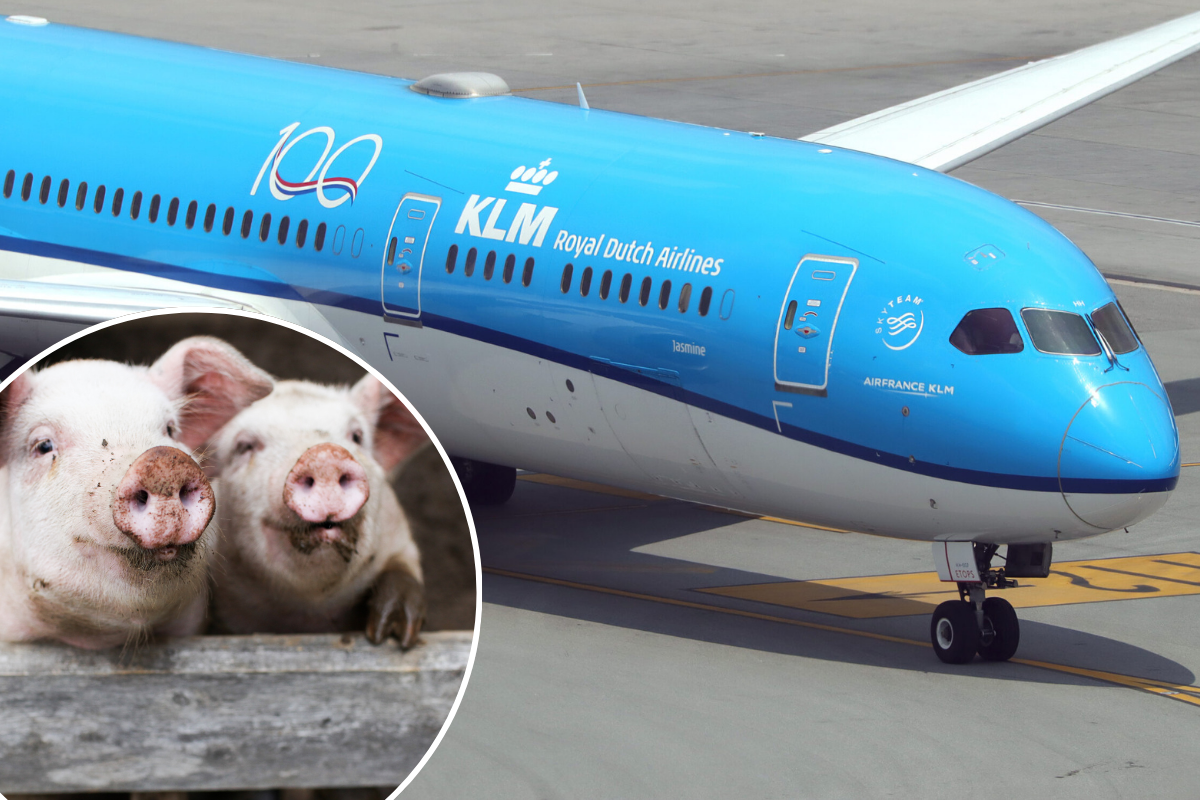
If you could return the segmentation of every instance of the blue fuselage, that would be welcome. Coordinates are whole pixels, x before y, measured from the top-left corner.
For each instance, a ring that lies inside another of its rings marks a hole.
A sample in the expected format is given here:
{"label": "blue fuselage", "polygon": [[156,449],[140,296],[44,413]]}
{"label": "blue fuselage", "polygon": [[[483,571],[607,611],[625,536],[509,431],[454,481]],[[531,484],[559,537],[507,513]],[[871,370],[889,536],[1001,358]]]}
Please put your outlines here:
{"label": "blue fuselage", "polygon": [[[415,93],[408,81],[268,60],[54,25],[36,28],[0,24],[0,71],[6,123],[0,131],[0,179],[13,173],[0,204],[0,249],[8,252],[4,277],[38,279],[52,261],[135,282],[152,277],[204,290],[313,306],[352,347],[362,330],[381,338],[387,355],[367,356],[413,398],[451,452],[533,468],[549,468],[761,512],[784,512],[916,538],[963,535],[1015,541],[1086,535],[1128,524],[1162,503],[1180,474],[1177,435],[1161,382],[1143,346],[1118,355],[1098,339],[1095,355],[1046,353],[1036,347],[1021,311],[1047,308],[1087,317],[1116,299],[1086,255],[1048,224],[1005,199],[933,171],[849,151],[505,96],[456,101]],[[611,383],[671,405],[712,481],[657,467],[607,395]],[[511,405],[482,421],[468,395],[487,395],[505,376],[450,357],[434,373],[396,361],[436,335],[470,349],[476,361],[494,353],[540,366],[546,385],[499,391],[496,403]],[[967,521],[979,489],[1050,497],[1083,526],[1016,515],[1007,530],[990,509],[987,524],[937,522],[937,490],[950,497],[968,487],[955,512]],[[1020,351],[971,356],[950,341],[965,315],[979,309],[1008,309],[1020,338]],[[553,433],[587,408],[614,433],[622,458],[592,458],[587,434]],[[843,474],[843,514],[801,492],[794,506],[782,500],[788,487],[812,485],[809,471]],[[871,495],[876,476],[885,476],[875,512],[851,510],[856,496]],[[571,375],[588,375],[597,388],[576,388]],[[889,503],[904,522],[887,527]]]}

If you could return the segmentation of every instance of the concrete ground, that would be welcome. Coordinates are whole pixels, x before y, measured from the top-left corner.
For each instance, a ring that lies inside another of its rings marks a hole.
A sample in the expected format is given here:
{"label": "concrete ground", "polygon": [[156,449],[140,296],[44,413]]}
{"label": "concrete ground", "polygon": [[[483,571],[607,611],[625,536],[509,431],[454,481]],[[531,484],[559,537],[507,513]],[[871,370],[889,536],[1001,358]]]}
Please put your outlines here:
{"label": "concrete ground", "polygon": [[[1200,717],[1191,688],[1200,669],[1196,595],[1157,596],[1128,581],[1118,600],[1022,609],[1022,662],[946,668],[929,652],[925,615],[856,619],[696,592],[703,587],[923,571],[929,569],[928,546],[737,517],[684,504],[522,481],[510,505],[477,515],[485,574],[483,627],[473,678],[453,726],[405,797],[953,797],[984,792],[1016,796],[1191,797],[1200,771],[1194,757]],[[1109,39],[1195,10],[1184,2],[834,2],[745,4],[660,0],[571,4],[534,0],[493,3],[162,2],[118,0],[104,4],[18,0],[2,10],[254,53],[411,77],[452,69],[496,71],[523,95],[574,103],[574,82],[582,82],[593,107],[791,137],[1039,58]],[[1168,384],[1180,425],[1184,462],[1200,462],[1200,292],[1155,286],[1152,281],[1200,287],[1196,254],[1200,215],[1200,56],[1193,56],[954,172],[958,176],[1033,207],[1082,246],[1104,273],[1135,280],[1114,285]],[[1130,531],[1057,547],[1056,561],[1199,552],[1200,467],[1192,467],[1163,511]]]}

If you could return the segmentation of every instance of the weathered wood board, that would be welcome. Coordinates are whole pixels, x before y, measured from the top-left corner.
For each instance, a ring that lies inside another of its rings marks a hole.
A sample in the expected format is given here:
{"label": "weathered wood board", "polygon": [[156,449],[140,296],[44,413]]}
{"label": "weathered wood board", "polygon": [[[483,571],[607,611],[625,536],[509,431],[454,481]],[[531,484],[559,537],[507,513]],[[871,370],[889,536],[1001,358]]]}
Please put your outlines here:
{"label": "weathered wood board", "polygon": [[397,786],[420,761],[450,712],[468,665],[471,632],[424,633],[423,643],[403,654],[393,641],[375,648],[360,635],[198,637],[139,647],[131,652],[85,652],[65,646],[0,644],[0,793],[249,789],[285,787]]}

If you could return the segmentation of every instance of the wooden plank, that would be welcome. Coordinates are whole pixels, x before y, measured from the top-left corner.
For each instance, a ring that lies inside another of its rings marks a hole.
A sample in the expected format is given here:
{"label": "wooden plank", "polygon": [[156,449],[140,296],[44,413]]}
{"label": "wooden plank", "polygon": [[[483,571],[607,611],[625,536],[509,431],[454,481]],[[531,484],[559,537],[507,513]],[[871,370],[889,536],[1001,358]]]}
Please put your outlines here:
{"label": "wooden plank", "polygon": [[198,637],[139,647],[129,651],[88,652],[53,644],[20,645],[0,644],[0,791],[7,793],[252,789],[292,787],[395,786],[417,765],[441,728],[455,700],[469,660],[471,632],[424,633],[423,643],[404,654],[393,641],[375,648],[360,635]]}

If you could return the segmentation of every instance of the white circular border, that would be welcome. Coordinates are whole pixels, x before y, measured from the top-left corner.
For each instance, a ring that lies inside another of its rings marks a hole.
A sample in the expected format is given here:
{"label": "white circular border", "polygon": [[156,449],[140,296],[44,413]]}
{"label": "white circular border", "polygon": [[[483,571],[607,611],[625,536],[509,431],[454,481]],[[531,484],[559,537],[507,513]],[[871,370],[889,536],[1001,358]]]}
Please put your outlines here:
{"label": "white circular border", "polygon": [[132,313],[93,325],[67,337],[47,348],[0,382],[0,391],[25,372],[37,366],[44,358],[68,344],[93,333],[122,323],[152,317],[182,314],[209,314],[241,317],[287,328],[307,336],[333,349],[364,369],[398,397],[421,425],[440,455],[454,483],[464,510],[471,537],[475,564],[476,596],[475,623],[468,662],[459,690],[445,722],[422,758],[387,800],[397,797],[421,771],[441,743],[458,711],[473,671],[479,643],[482,613],[482,570],[478,538],[472,513],[460,481],[441,443],[421,414],[401,392],[380,372],[355,353],[323,336],[295,323],[255,312],[227,308],[198,306],[162,309]]}

